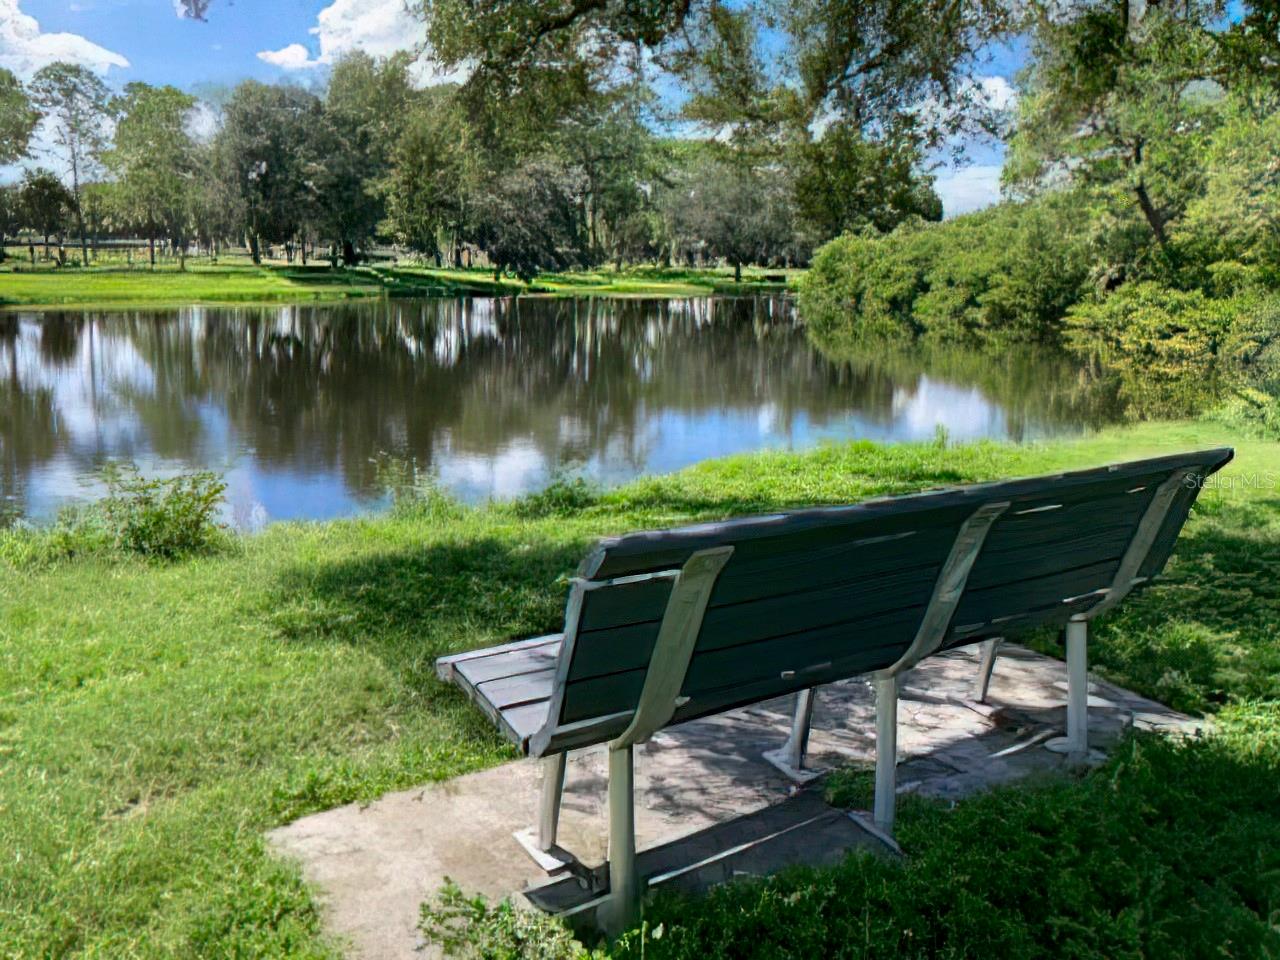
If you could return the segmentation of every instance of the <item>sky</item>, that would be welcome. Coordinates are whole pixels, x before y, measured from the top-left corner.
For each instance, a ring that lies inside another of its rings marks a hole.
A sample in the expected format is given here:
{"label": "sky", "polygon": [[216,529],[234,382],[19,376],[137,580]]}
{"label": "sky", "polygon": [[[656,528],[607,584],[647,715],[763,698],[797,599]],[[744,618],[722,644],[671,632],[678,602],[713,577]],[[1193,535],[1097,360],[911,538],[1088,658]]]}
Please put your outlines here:
{"label": "sky", "polygon": [[[376,56],[421,47],[423,28],[405,9],[405,0],[210,0],[203,22],[184,15],[184,0],[0,0],[0,64],[26,79],[47,62],[67,60],[86,64],[117,87],[134,80],[171,85],[209,97],[245,78],[322,84],[327,65],[349,50],[362,49]],[[1002,149],[998,144],[966,143],[967,165],[938,169],[936,187],[950,216],[996,201]],[[996,102],[1009,102],[1013,94],[1010,82],[1024,54],[1015,46],[990,51],[990,62],[984,65],[984,88]],[[421,82],[438,78],[428,58],[422,57],[417,71]]]}

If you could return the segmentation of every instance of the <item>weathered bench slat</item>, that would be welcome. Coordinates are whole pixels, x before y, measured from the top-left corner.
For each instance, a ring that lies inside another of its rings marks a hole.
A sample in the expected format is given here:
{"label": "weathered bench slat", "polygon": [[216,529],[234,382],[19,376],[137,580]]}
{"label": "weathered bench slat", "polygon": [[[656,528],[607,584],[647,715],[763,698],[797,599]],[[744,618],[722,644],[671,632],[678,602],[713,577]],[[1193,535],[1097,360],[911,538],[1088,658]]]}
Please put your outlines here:
{"label": "weathered bench slat", "polygon": [[476,686],[498,679],[529,673],[538,670],[553,669],[559,654],[561,637],[557,636],[544,643],[509,652],[503,655],[463,661],[455,665],[454,669],[467,683]]}
{"label": "weathered bench slat", "polygon": [[[913,517],[925,512],[934,513],[934,521],[941,521],[946,512],[953,509],[957,525],[976,505],[993,500],[1012,500],[1018,510],[1024,500],[1028,507],[1057,500],[1070,500],[1099,493],[1098,484],[1140,486],[1189,462],[1187,456],[1170,456],[1094,470],[1069,472],[1053,476],[978,485],[895,498],[882,498],[848,506],[811,509],[700,525],[673,530],[638,533],[603,541],[582,564],[578,574],[595,580],[676,568],[693,552],[731,541],[744,554],[753,541],[786,536],[800,537],[817,529],[828,536],[848,524],[859,524],[876,519],[887,519],[904,529],[910,526]],[[1207,451],[1208,456],[1229,455],[1222,451]]]}
{"label": "weathered bench slat", "polygon": [[465,662],[482,660],[503,655],[513,651],[522,650],[550,643],[559,644],[563,638],[563,633],[549,634],[491,647],[473,650],[438,658],[436,662],[437,675],[446,681],[453,678],[457,665]]}
{"label": "weathered bench slat", "polygon": [[515,675],[494,679],[478,685],[477,690],[485,700],[498,710],[503,710],[513,707],[546,700],[550,697],[555,677],[555,669],[551,667]]}

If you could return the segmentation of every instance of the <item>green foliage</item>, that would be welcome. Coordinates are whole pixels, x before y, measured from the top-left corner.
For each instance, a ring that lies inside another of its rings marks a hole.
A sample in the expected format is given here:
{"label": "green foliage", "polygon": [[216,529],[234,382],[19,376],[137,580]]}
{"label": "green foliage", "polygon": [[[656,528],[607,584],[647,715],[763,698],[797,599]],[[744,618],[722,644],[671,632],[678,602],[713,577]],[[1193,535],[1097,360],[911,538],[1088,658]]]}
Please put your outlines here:
{"label": "green foliage", "polygon": [[62,234],[75,202],[74,197],[50,171],[40,168],[26,171],[23,178],[20,195],[24,222],[48,243],[50,236]]}
{"label": "green foliage", "polygon": [[533,909],[517,909],[508,899],[491,906],[482,896],[468,896],[453,882],[446,878],[446,884],[433,901],[424,902],[421,909],[420,928],[428,942],[439,945],[445,956],[476,958],[480,960],[588,960],[589,954],[562,922]]}
{"label": "green foliage", "polygon": [[1177,238],[1199,262],[1238,260],[1267,268],[1273,281],[1280,276],[1280,146],[1280,114],[1275,97],[1261,96],[1261,104],[1238,97],[1228,104],[1223,123],[1215,133],[1204,155],[1205,185],[1203,192],[1190,202]]}
{"label": "green foliage", "polygon": [[905,137],[883,144],[870,141],[847,123],[829,126],[820,139],[796,148],[795,194],[798,213],[815,243],[825,242],[845,232],[857,232],[870,225],[880,232],[892,231],[900,222],[916,217],[930,222],[942,219],[942,202],[933,190],[931,180],[916,174],[922,162],[919,150]]}
{"label": "green foliage", "polygon": [[187,131],[188,120],[196,104],[195,98],[172,87],[155,88],[141,83],[128,84],[117,106],[121,116],[115,130],[114,148],[107,154],[106,161],[118,178],[112,197],[122,218],[150,239],[163,234],[180,242],[184,241],[195,200],[197,148]]}
{"label": "green foliage", "polygon": [[1231,386],[1280,391],[1280,297],[1250,292],[1222,298],[1209,297],[1197,290],[1179,291],[1151,282],[1126,285],[1101,301],[1078,304],[1068,312],[1067,342],[1076,352],[1099,363],[1104,376],[1115,378],[1131,414],[1143,418],[1184,416],[1205,410]]}
{"label": "green foliage", "polygon": [[33,568],[66,561],[97,557],[133,556],[165,562],[218,551],[231,543],[230,535],[218,518],[226,485],[212,473],[183,474],[164,479],[145,479],[133,467],[110,463],[102,470],[107,489],[106,496],[90,505],[65,507],[48,527],[21,526],[0,536],[0,559],[17,568]]}
{"label": "green foliage", "polygon": [[511,507],[518,516],[526,517],[573,516],[597,504],[601,497],[601,491],[582,476],[561,476],[556,477],[542,489],[516,500]]}
{"label": "green foliage", "polygon": [[40,116],[34,109],[27,94],[18,78],[8,69],[0,68],[0,164],[12,163],[22,158],[27,152],[29,141]]}
{"label": "green foliage", "polygon": [[1078,781],[1013,786],[970,797],[952,808],[916,799],[903,803],[895,835],[909,856],[902,862],[858,854],[835,868],[794,870],[771,878],[722,886],[700,899],[661,898],[647,915],[667,932],[640,952],[638,932],[622,938],[612,956],[708,960],[740,956],[747,943],[752,957],[1079,957],[1262,957],[1280,950],[1273,914],[1280,899],[1280,822],[1276,817],[1276,778],[1280,773],[1280,710],[1272,703],[1248,703],[1220,714],[1214,736],[1179,742],[1148,735],[1131,737],[1104,766]]}
{"label": "green foliage", "polygon": [[1011,184],[1031,189],[1060,181],[1064,176],[1095,191],[1114,216],[1146,223],[1149,237],[1167,254],[1170,224],[1180,219],[1190,199],[1203,188],[1198,158],[1221,115],[1211,80],[1215,78],[1214,44],[1205,28],[1218,11],[1214,5],[1192,2],[1175,9],[1152,4],[1137,8],[1121,0],[1081,7],[1061,16],[1045,8],[1036,21],[1031,64],[1023,77],[1018,116],[1004,177]]}
{"label": "green foliage", "polygon": [[226,485],[217,475],[206,472],[183,474],[168,479],[146,479],[133,468],[113,465],[105,472],[109,495],[97,504],[116,550],[155,559],[170,560],[210,550],[223,540],[223,529],[217,519]]}
{"label": "green foliage", "polygon": [[821,338],[843,333],[865,340],[922,336],[942,342],[981,344],[1004,341],[1056,343],[1060,318],[1087,286],[1089,250],[1084,214],[1069,194],[1026,204],[1009,204],[935,225],[906,224],[886,236],[870,233],[844,235],[820,249],[799,288],[802,318]]}

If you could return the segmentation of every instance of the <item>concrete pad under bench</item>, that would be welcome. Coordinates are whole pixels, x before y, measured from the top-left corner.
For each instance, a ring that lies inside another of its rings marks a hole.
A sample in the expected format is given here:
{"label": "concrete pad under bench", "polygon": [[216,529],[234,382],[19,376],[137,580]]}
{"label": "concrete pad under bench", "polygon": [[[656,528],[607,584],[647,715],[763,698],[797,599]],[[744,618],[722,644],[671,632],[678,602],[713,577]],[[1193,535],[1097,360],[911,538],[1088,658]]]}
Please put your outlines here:
{"label": "concrete pad under bench", "polygon": [[[408,960],[424,956],[416,927],[421,902],[434,896],[448,876],[466,891],[500,899],[548,881],[512,836],[512,832],[536,822],[540,767],[534,761],[519,761],[473,774],[387,795],[365,806],[353,804],[303,818],[268,834],[274,848],[297,861],[322,898],[328,930],[349,943],[349,956],[363,960]],[[760,755],[785,741],[791,723],[793,698],[787,697],[660,731],[636,750],[636,827],[642,870],[647,859],[661,873],[682,859],[686,865],[705,861],[715,848],[733,846],[744,837],[775,836],[767,845],[678,877],[681,886],[694,887],[742,873],[765,874],[788,862],[828,862],[849,849],[885,850],[880,841],[821,803],[821,783],[800,792]],[[997,663],[987,705],[968,703],[977,667],[977,650],[969,647],[925,660],[904,677],[899,712],[899,791],[952,799],[1040,772],[1064,768],[1066,758],[1042,748],[1045,739],[1065,728],[1065,664],[1008,644]],[[874,696],[864,681],[854,679],[823,686],[818,691],[807,763],[814,767],[868,765],[874,760]],[[602,745],[570,755],[559,842],[591,865],[604,861],[607,844],[607,752]],[[1099,757],[1129,727],[1193,734],[1199,722],[1107,682],[1090,683],[1089,735]],[[786,806],[715,831],[703,832],[785,802]],[[564,884],[541,899],[565,896]]]}

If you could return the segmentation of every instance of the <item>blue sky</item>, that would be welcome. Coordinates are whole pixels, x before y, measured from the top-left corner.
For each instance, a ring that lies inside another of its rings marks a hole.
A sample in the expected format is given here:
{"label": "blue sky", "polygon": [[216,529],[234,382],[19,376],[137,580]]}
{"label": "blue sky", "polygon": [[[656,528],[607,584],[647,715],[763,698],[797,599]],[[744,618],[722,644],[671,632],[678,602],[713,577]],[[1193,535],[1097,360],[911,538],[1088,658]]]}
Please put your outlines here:
{"label": "blue sky", "polygon": [[[347,50],[362,49],[380,56],[421,42],[422,26],[405,12],[403,0],[211,0],[205,23],[179,16],[173,0],[0,0],[0,64],[25,77],[52,59],[69,59],[88,64],[117,86],[135,80],[176,86],[206,95],[246,78],[321,84],[327,65]],[[964,168],[938,170],[938,187],[948,214],[960,213],[998,199],[998,175],[1002,151],[997,144],[967,144],[969,163]],[[1008,84],[1026,52],[1017,46],[992,50],[982,69],[985,86],[997,100],[1012,95]],[[424,81],[432,76],[430,64],[420,67]]]}

